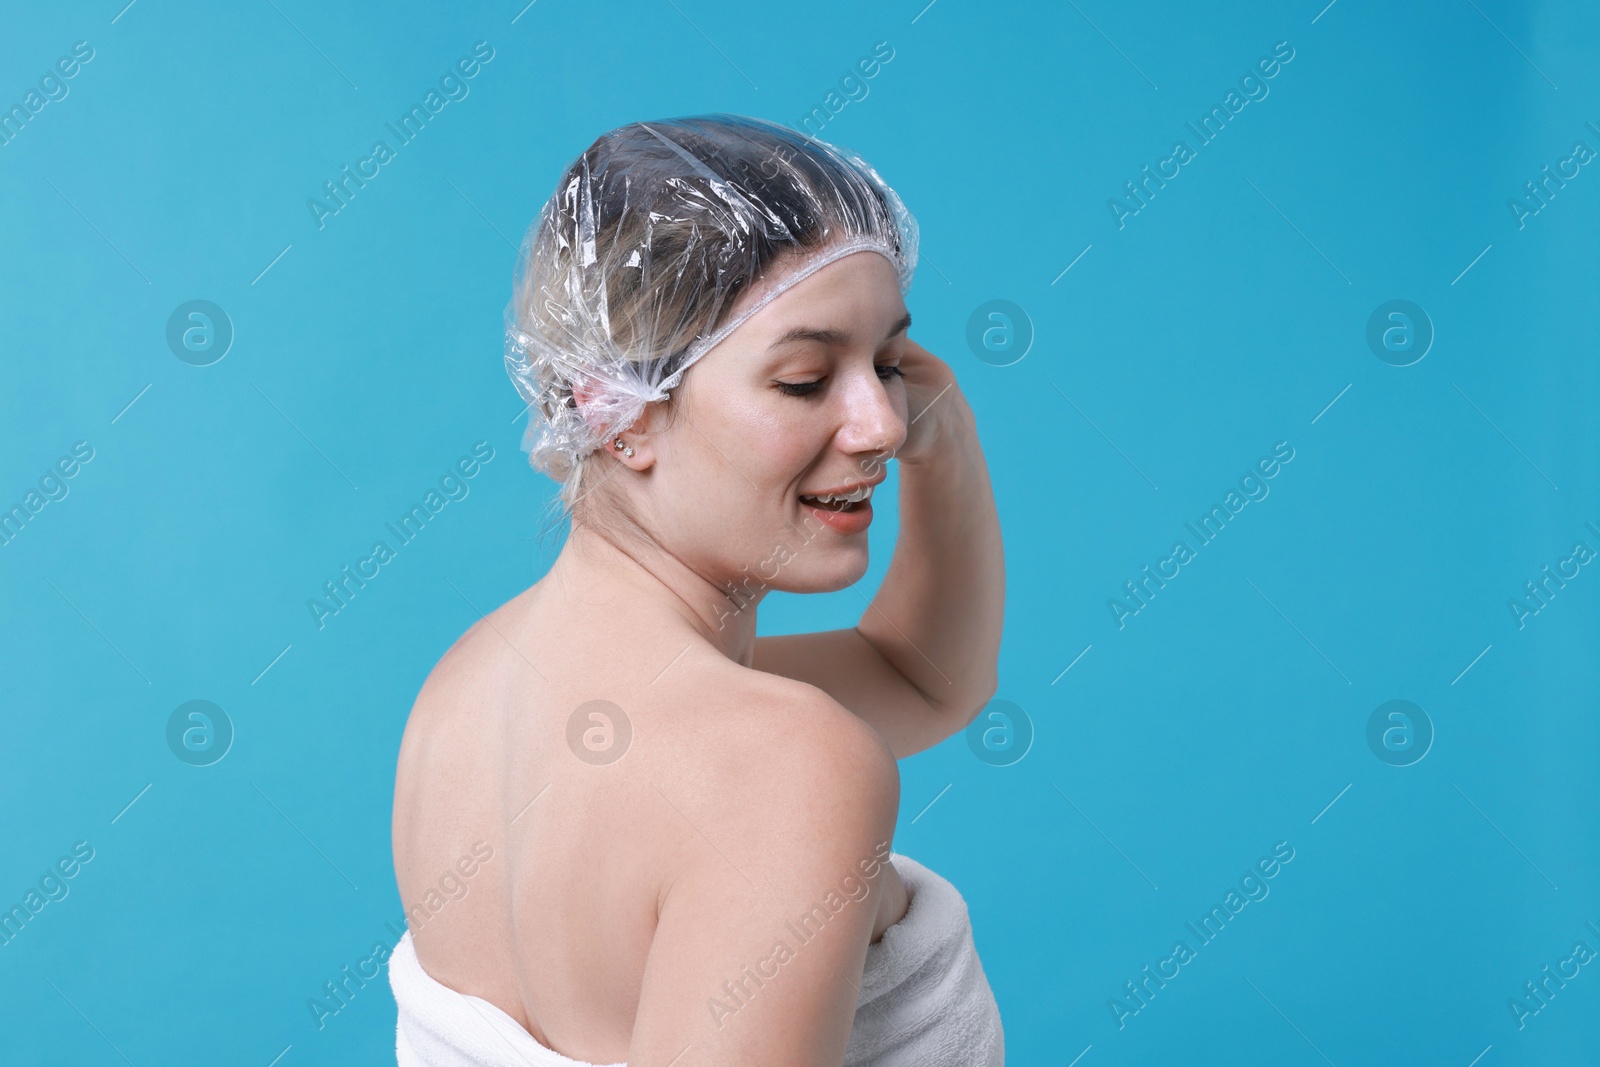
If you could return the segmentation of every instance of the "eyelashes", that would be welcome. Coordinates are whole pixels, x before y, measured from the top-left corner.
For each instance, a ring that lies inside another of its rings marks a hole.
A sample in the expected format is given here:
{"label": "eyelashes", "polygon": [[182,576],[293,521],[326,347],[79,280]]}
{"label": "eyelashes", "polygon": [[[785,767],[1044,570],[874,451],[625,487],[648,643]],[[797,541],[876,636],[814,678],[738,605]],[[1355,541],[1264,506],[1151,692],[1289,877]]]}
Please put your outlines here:
{"label": "eyelashes", "polygon": [[[823,378],[810,382],[793,383],[775,382],[775,386],[786,395],[800,397],[814,395],[827,379]],[[896,378],[905,378],[905,373],[898,365],[876,365],[880,380],[890,381]]]}

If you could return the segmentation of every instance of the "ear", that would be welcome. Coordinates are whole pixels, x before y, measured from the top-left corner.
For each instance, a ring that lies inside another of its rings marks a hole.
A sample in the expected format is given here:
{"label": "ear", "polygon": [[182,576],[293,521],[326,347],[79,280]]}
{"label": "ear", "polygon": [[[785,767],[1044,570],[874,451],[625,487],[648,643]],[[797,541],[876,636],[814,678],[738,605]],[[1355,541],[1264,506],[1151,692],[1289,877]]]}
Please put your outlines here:
{"label": "ear", "polygon": [[603,428],[595,417],[592,401],[596,391],[590,379],[581,375],[572,380],[571,387],[575,402],[584,419],[586,426],[591,430],[598,430]]}
{"label": "ear", "polygon": [[[599,448],[624,465],[638,471],[646,470],[654,461],[653,441],[647,430],[657,421],[659,405],[650,404],[632,426],[623,430],[610,432]],[[587,426],[595,430],[604,429],[603,425],[595,415],[591,402],[597,391],[589,379],[580,377],[572,382],[573,395]],[[619,436],[626,448],[631,448],[634,453],[630,456],[622,449],[615,448]]]}

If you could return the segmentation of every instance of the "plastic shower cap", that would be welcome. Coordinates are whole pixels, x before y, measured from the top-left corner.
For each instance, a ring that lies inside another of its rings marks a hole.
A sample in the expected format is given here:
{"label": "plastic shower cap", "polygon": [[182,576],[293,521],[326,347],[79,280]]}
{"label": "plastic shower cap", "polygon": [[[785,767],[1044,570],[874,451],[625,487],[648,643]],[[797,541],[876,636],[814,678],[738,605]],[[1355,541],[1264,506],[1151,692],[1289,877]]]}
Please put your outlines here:
{"label": "plastic shower cap", "polygon": [[569,510],[579,496],[583,457],[634,423],[648,403],[665,400],[696,361],[769,301],[828,263],[859,250],[876,250],[895,266],[903,293],[909,289],[917,260],[917,224],[898,196],[860,156],[763,119],[719,114],[630,124],[604,134],[569,166],[521,244],[505,324],[505,365],[528,408],[529,421],[522,445],[532,466],[562,483],[561,503]]}

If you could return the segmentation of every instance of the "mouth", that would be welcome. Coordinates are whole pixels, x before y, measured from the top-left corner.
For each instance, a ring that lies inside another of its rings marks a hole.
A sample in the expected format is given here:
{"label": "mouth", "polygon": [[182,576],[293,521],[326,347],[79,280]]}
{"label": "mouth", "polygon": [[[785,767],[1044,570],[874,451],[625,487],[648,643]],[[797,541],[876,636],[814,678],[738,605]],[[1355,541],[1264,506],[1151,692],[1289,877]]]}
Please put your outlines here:
{"label": "mouth", "polygon": [[856,512],[870,507],[869,503],[874,487],[870,485],[862,485],[848,491],[817,494],[801,494],[799,499],[804,504],[821,511],[840,513]]}
{"label": "mouth", "polygon": [[822,525],[842,536],[860,535],[870,526],[873,516],[871,500],[874,484],[861,483],[853,486],[843,486],[823,493],[799,495],[799,501]]}

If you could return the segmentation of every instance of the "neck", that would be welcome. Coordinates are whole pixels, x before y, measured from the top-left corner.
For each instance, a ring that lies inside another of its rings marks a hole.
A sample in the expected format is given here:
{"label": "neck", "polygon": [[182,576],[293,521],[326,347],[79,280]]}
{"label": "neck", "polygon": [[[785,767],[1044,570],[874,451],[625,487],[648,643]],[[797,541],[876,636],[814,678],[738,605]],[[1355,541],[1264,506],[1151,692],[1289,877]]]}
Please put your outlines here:
{"label": "neck", "polygon": [[579,591],[585,601],[605,605],[621,627],[637,630],[642,627],[657,633],[684,626],[733,661],[749,667],[753,660],[757,608],[765,590],[730,592],[727,587],[701,574],[659,546],[632,537],[625,538],[582,524],[575,524],[550,571],[565,588]]}

